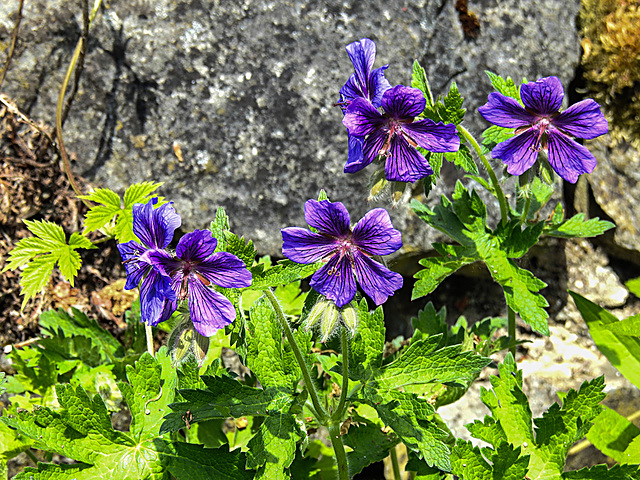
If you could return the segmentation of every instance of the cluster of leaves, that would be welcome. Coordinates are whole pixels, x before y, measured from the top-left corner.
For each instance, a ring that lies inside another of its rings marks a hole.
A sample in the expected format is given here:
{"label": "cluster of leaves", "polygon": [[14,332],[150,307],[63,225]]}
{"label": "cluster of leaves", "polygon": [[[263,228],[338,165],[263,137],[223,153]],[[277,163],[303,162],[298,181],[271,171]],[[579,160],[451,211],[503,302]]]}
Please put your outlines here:
{"label": "cluster of leaves", "polygon": [[[636,387],[640,389],[640,315],[636,315],[620,320],[606,310],[574,292],[569,291],[588,327],[592,338],[599,349],[619,372]],[[636,427],[632,422],[612,409],[605,408],[602,412],[594,421],[594,425],[587,435],[587,439],[601,451],[621,464],[632,463],[640,463],[640,428]],[[640,297],[640,278],[636,278],[625,284],[633,294]]]}
{"label": "cluster of leaves", "polygon": [[121,200],[118,194],[108,189],[101,188],[79,198],[98,203],[88,210],[84,223],[84,233],[72,232],[67,243],[66,235],[62,227],[52,222],[35,220],[23,220],[29,230],[34,236],[21,239],[11,251],[3,271],[21,269],[20,279],[21,293],[23,297],[22,309],[29,300],[44,290],[56,265],[64,278],[72,286],[82,262],[78,249],[92,249],[97,247],[84,235],[97,230],[102,230],[107,237],[114,237],[120,242],[125,242],[136,238],[133,232],[133,205],[137,203],[147,203],[152,193],[162,184],[150,182],[143,182],[129,187]]}
{"label": "cluster of leaves", "polygon": [[[511,211],[511,219],[505,223],[501,221],[494,230],[488,225],[486,206],[475,190],[470,191],[458,182],[451,200],[443,195],[439,203],[432,208],[414,200],[411,206],[416,215],[429,225],[441,231],[459,244],[455,245],[439,243],[432,245],[441,256],[422,259],[420,263],[424,268],[415,275],[417,280],[414,286],[412,298],[416,299],[432,292],[447,277],[462,267],[478,261],[485,263],[492,277],[503,289],[507,305],[535,330],[545,335],[549,334],[547,322],[548,315],[545,309],[548,305],[546,299],[538,292],[547,285],[528,271],[518,266],[516,260],[526,254],[542,235],[568,238],[596,236],[613,227],[612,223],[597,219],[584,220],[583,213],[565,220],[562,207],[558,205],[549,219],[537,221],[526,221],[522,216],[521,204],[516,205],[516,209]],[[531,207],[526,217],[533,219],[536,213],[548,200],[551,194],[547,184],[539,181],[531,183]]]}
{"label": "cluster of leaves", "polygon": [[602,409],[600,402],[605,398],[603,377],[583,383],[579,390],[571,390],[565,394],[559,394],[562,404],[555,403],[539,418],[533,419],[527,398],[522,390],[522,372],[517,370],[513,357],[509,353],[499,368],[499,376],[491,376],[492,390],[481,389],[481,398],[492,414],[465,426],[472,436],[487,443],[488,447],[474,447],[470,441],[456,439],[452,448],[451,461],[452,467],[450,475],[445,475],[418,462],[412,457],[406,468],[417,472],[416,480],[435,480],[452,479],[454,475],[465,480],[518,480],[522,479],[539,480],[567,480],[572,479],[597,480],[632,480],[640,477],[639,465],[616,465],[609,470],[605,464],[576,471],[563,471],[568,450],[574,442],[584,437]]}

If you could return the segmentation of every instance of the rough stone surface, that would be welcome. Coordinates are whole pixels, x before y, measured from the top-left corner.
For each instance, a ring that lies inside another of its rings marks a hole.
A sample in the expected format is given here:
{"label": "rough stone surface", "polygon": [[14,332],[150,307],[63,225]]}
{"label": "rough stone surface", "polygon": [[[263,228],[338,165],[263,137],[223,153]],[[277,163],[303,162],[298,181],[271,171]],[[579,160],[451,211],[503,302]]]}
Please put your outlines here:
{"label": "rough stone surface", "polygon": [[[364,201],[368,172],[347,176],[342,171],[346,157],[346,136],[339,109],[332,107],[338,90],[353,70],[343,46],[367,36],[378,42],[378,66],[389,62],[388,77],[393,84],[409,84],[412,61],[417,58],[425,65],[435,94],[443,93],[453,79],[468,100],[469,126],[476,133],[485,125],[475,111],[486,99],[490,86],[482,70],[531,79],[553,74],[568,85],[580,57],[575,21],[580,1],[469,1],[469,7],[480,19],[480,37],[466,39],[452,1],[409,0],[398,5],[383,1],[236,0],[114,0],[106,3],[95,20],[80,89],[64,131],[68,149],[76,153],[75,170],[101,185],[120,190],[134,181],[153,180],[166,182],[162,193],[173,200],[187,228],[205,227],[219,205],[228,208],[235,231],[253,239],[261,253],[279,254],[281,246],[280,227],[303,224],[303,203],[324,187],[332,200],[344,201],[356,221],[369,207]],[[57,93],[81,29],[78,2],[55,0],[25,1],[20,41],[3,89],[32,117],[53,125]],[[439,235],[422,227],[405,205],[394,212],[394,224],[404,232],[405,245],[415,248],[428,247]],[[0,48],[6,51],[18,1],[3,1],[0,5]],[[444,179],[431,197],[451,192],[457,173],[446,167]],[[174,154],[173,143],[181,145],[184,161],[180,162]]]}
{"label": "rough stone surface", "polygon": [[640,212],[637,207],[640,202],[640,191],[637,187],[640,177],[640,152],[630,144],[621,143],[615,146],[607,146],[607,136],[602,139],[590,142],[589,147],[599,160],[598,167],[587,177],[598,206],[611,218],[616,225],[613,240],[616,246],[637,253],[628,257],[638,263],[637,252],[640,252]]}

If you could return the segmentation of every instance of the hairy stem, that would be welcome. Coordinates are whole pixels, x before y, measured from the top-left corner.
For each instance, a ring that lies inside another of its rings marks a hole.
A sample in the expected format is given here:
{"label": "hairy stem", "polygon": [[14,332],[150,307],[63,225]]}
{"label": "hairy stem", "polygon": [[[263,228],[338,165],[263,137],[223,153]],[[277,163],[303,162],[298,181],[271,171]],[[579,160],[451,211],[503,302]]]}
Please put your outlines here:
{"label": "hairy stem", "polygon": [[344,325],[340,325],[342,354],[342,375],[343,377],[340,397],[338,405],[332,416],[332,420],[336,421],[340,421],[343,419],[345,412],[345,408],[348,391],[349,377],[349,342],[347,329]]}
{"label": "hairy stem", "polygon": [[148,353],[152,356],[155,356],[153,337],[151,326],[145,323],[145,329],[147,348]]}
{"label": "hairy stem", "polygon": [[291,347],[297,362],[301,370],[304,382],[314,407],[318,415],[318,420],[320,424],[324,425],[329,417],[325,409],[320,402],[318,394],[312,379],[307,365],[304,359],[287,320],[284,315],[279,303],[274,294],[269,288],[263,292],[269,300],[275,312],[279,322]]}
{"label": "hairy stem", "polygon": [[526,192],[526,199],[523,211],[520,222],[521,225],[526,223],[530,208],[532,200],[532,194],[530,190],[530,176],[531,174],[529,169],[524,175],[526,175],[526,183],[527,187]]}
{"label": "hairy stem", "polygon": [[19,0],[16,20],[13,31],[11,37],[11,42],[9,48],[8,54],[1,72],[0,73],[0,88],[2,85],[4,80],[13,56],[15,48],[17,41],[19,29],[22,17],[22,12],[24,0]]}
{"label": "hairy stem", "polygon": [[340,423],[329,425],[329,435],[335,454],[338,472],[338,480],[349,480],[349,473],[347,457],[340,432]]}
{"label": "hairy stem", "polygon": [[397,453],[396,446],[393,446],[390,450],[389,452],[393,471],[394,479],[395,480],[402,480],[402,477],[400,471],[398,458]]}
{"label": "hairy stem", "polygon": [[500,206],[501,220],[506,223],[508,220],[508,207],[506,199],[495,172],[485,155],[483,154],[480,146],[471,133],[461,125],[456,125],[458,130],[472,146],[478,157],[484,166],[489,176]]}

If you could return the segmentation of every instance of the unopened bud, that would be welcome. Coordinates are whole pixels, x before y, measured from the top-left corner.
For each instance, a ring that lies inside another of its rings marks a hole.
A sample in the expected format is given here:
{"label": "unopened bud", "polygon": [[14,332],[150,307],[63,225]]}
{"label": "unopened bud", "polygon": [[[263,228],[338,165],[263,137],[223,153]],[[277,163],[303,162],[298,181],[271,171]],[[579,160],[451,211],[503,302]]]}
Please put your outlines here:
{"label": "unopened bud", "polygon": [[402,198],[406,190],[408,184],[404,182],[393,182],[392,187],[392,194],[393,208],[395,208]]}
{"label": "unopened bud", "polygon": [[553,185],[555,178],[554,170],[553,169],[546,158],[540,160],[540,166],[539,170],[541,179],[548,185]]}
{"label": "unopened bud", "polygon": [[173,366],[178,366],[191,360],[195,360],[199,368],[203,363],[209,348],[209,338],[201,335],[195,330],[189,316],[187,314],[176,326],[169,336],[168,345],[171,354]]}
{"label": "unopened bud", "polygon": [[339,316],[339,311],[334,302],[330,301],[326,301],[330,304],[325,310],[324,314],[322,317],[320,325],[321,335],[321,342],[325,343],[331,335],[337,325]]}
{"label": "unopened bud", "polygon": [[302,324],[302,328],[303,328],[307,331],[315,326],[323,317],[326,311],[330,306],[332,302],[331,302],[324,297],[320,296],[315,304]]}
{"label": "unopened bud", "polygon": [[356,302],[352,301],[346,306],[341,310],[342,319],[345,326],[350,332],[352,337],[354,336],[357,330],[358,324],[358,311]]}

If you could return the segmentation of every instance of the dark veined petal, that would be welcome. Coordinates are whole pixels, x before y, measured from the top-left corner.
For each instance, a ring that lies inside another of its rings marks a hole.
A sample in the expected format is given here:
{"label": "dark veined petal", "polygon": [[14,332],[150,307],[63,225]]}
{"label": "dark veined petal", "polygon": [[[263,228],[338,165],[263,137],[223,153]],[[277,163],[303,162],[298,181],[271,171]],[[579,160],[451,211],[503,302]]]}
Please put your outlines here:
{"label": "dark veined petal", "polygon": [[281,230],[283,241],[283,245],[282,252],[285,257],[294,262],[304,264],[314,263],[330,255],[336,250],[338,243],[337,239],[318,234],[303,228],[295,227],[289,227]]}
{"label": "dark veined petal", "polygon": [[187,261],[201,261],[213,254],[217,245],[217,241],[208,230],[195,230],[181,237],[176,248],[176,256],[182,260]]}
{"label": "dark veined petal", "polygon": [[145,245],[150,248],[166,248],[172,240],[174,232],[181,224],[181,218],[174,210],[172,203],[167,203],[155,209],[153,207],[157,202],[157,198],[154,198],[145,204],[135,204],[133,207],[133,232],[141,241]]}
{"label": "dark veined petal", "polygon": [[212,336],[215,332],[229,324],[235,320],[236,314],[235,308],[229,300],[222,294],[212,289],[207,287],[194,275],[188,276],[189,304],[189,308],[191,319],[196,330],[202,335],[208,337]]}
{"label": "dark veined petal", "polygon": [[[355,74],[351,74],[351,75],[340,90],[339,92],[340,98],[339,102],[347,101],[349,103],[357,98],[362,98],[362,93],[357,84],[357,79]],[[346,107],[343,107],[343,113],[347,112],[346,111]]]}
{"label": "dark veined petal", "polygon": [[242,288],[250,286],[252,281],[252,277],[244,262],[234,255],[227,252],[217,252],[197,265],[194,270],[214,284],[224,288]]}
{"label": "dark veined petal", "polygon": [[388,121],[370,102],[361,98],[356,98],[348,107],[343,118],[343,125],[347,128],[350,135],[364,137],[377,130],[384,128]]}
{"label": "dark veined petal", "polygon": [[381,305],[396,291],[402,287],[403,283],[403,279],[401,275],[388,269],[388,268],[359,252],[354,253],[355,269],[355,274],[358,281],[363,290],[377,305]]}
{"label": "dark veined petal", "polygon": [[402,85],[398,85],[384,92],[381,105],[384,111],[394,118],[400,120],[411,120],[423,112],[426,102],[423,93],[417,88],[406,87]]}
{"label": "dark veined petal", "polygon": [[149,250],[140,257],[149,264],[156,268],[159,273],[167,277],[171,276],[173,272],[182,268],[183,262],[175,257],[165,250],[153,249],[154,250]]}
{"label": "dark veined petal", "polygon": [[593,139],[608,132],[608,122],[601,111],[599,106],[593,99],[585,99],[573,105],[552,120],[552,124],[567,133],[576,137],[586,139]]}
{"label": "dark veined petal", "polygon": [[443,153],[444,152],[456,152],[459,148],[460,142],[455,125],[451,124],[444,124],[441,122],[436,123],[429,119],[423,119],[416,122],[404,124],[402,126],[403,130],[421,147],[433,152]]}
{"label": "dark veined petal", "polygon": [[370,100],[373,106],[377,108],[381,106],[382,98],[383,94],[392,87],[390,83],[384,75],[384,71],[388,68],[387,64],[372,71],[369,81],[369,90]]}
{"label": "dark veined petal", "polygon": [[383,148],[384,144],[388,137],[388,132],[381,130],[377,130],[368,136],[363,143],[363,163],[365,166],[373,162],[380,153]]}
{"label": "dark veined petal", "polygon": [[404,137],[399,135],[394,135],[391,140],[390,150],[390,154],[387,158],[385,165],[385,175],[388,181],[414,182],[433,173],[432,169],[425,158],[416,149],[412,147]]}
{"label": "dark veined petal", "polygon": [[498,144],[492,151],[493,158],[501,159],[507,166],[508,173],[516,176],[521,174],[533,166],[538,156],[538,133],[532,129],[529,129],[517,136],[511,138]]}
{"label": "dark veined petal", "polygon": [[310,282],[310,286],[319,293],[334,301],[338,307],[342,307],[352,300],[357,290],[356,283],[350,259],[347,255],[341,256],[336,254],[324,266],[314,273]]}
{"label": "dark veined petal", "polygon": [[373,160],[365,161],[363,154],[363,145],[364,141],[362,137],[357,137],[353,135],[349,135],[348,140],[348,160],[343,171],[346,173],[354,173],[366,167]]}
{"label": "dark veined petal", "polygon": [[402,247],[401,234],[398,230],[394,229],[387,211],[381,208],[377,208],[370,211],[354,226],[352,238],[354,244],[362,251],[370,255],[387,255],[393,253]]}
{"label": "dark veined petal", "polygon": [[145,274],[147,274],[152,267],[146,262],[141,261],[140,257],[147,249],[134,241],[130,241],[125,243],[116,245],[122,257],[127,275],[127,279],[125,289],[128,290],[138,287]]}
{"label": "dark veined petal", "polygon": [[533,124],[536,120],[536,116],[528,112],[514,99],[497,92],[491,92],[488,97],[488,102],[484,105],[478,108],[478,112],[489,122],[501,127],[508,128],[516,128]]}
{"label": "dark veined petal", "polygon": [[362,97],[365,98],[370,99],[368,90],[370,73],[374,64],[376,53],[376,46],[374,42],[367,37],[346,46],[346,50],[353,64],[358,83],[362,88]]}
{"label": "dark veined petal", "polygon": [[152,268],[143,280],[140,286],[141,320],[148,325],[154,326],[166,319],[167,309],[166,302],[174,302],[176,297],[168,278],[162,275]]}
{"label": "dark veined petal", "polygon": [[596,166],[597,162],[592,153],[585,147],[577,143],[565,135],[557,131],[548,131],[548,160],[554,170],[564,179],[574,184],[578,179],[579,175],[592,172]]}
{"label": "dark veined petal", "polygon": [[536,113],[542,115],[549,115],[558,112],[561,106],[564,95],[563,87],[559,79],[555,76],[552,76],[539,79],[535,82],[530,82],[522,85],[520,91],[522,100],[524,105]]}
{"label": "dark veined petal", "polygon": [[318,201],[313,199],[305,202],[305,221],[312,227],[317,229],[320,234],[327,234],[337,238],[346,236],[350,230],[350,217],[348,211],[341,202],[330,202],[327,200]]}

